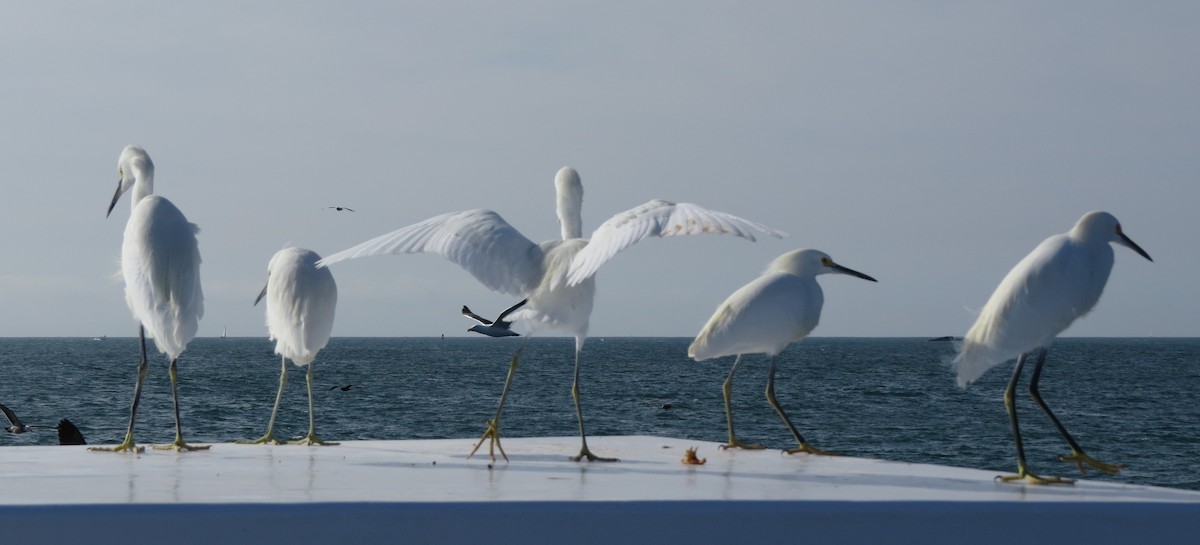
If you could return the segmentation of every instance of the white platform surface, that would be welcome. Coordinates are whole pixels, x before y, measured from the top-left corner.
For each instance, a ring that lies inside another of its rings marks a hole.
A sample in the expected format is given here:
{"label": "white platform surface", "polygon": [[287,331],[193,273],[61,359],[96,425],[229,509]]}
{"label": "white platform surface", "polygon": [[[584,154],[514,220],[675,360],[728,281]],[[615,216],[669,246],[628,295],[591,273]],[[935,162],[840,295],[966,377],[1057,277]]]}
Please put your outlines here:
{"label": "white platform surface", "polygon": [[[753,534],[756,539],[821,537],[827,542],[882,542],[905,541],[971,543],[1010,542],[1019,535],[1025,543],[1087,537],[1092,544],[1135,539],[1200,543],[1200,492],[1082,480],[1071,486],[1040,486],[995,482],[998,472],[856,458],[781,454],[777,451],[721,451],[716,444],[657,437],[589,437],[589,444],[597,454],[621,458],[619,463],[577,463],[567,458],[578,452],[578,437],[504,439],[510,461],[491,463],[485,455],[467,459],[473,440],[352,441],[326,447],[215,444],[207,451],[177,453],[150,450],[140,454],[93,452],[82,446],[1,447],[0,534],[42,542],[127,541],[130,525],[141,535],[156,524],[180,531],[175,540],[251,542],[266,537],[286,537],[288,541],[457,542],[468,539],[526,543],[691,540],[688,545]],[[695,446],[706,465],[681,464],[686,448]],[[1074,466],[1063,464],[1050,468],[1067,477]]]}

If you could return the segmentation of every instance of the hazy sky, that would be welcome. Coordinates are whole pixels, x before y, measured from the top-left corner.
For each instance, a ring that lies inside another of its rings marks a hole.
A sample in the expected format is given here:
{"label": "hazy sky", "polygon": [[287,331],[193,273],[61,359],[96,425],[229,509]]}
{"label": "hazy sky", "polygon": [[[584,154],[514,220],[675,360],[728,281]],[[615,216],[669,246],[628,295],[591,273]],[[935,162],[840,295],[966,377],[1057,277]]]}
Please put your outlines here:
{"label": "hazy sky", "polygon": [[[552,176],[564,164],[577,168],[585,185],[585,234],[613,214],[654,198],[698,203],[769,224],[792,236],[755,242],[712,236],[646,240],[618,255],[600,271],[591,335],[695,335],[719,302],[786,250],[810,246],[879,279],[878,285],[845,276],[821,277],[827,299],[819,336],[960,336],[1006,271],[1046,236],[1068,230],[1086,210],[1108,209],[1156,260],[1151,264],[1121,246],[1102,303],[1067,335],[1188,336],[1200,335],[1200,213],[1200,5],[1193,2],[428,2],[287,2],[8,2],[0,19],[0,117],[5,211],[0,215],[0,336],[131,336],[136,331],[117,272],[129,197],[103,217],[117,183],[116,157],[126,143],[143,145],[157,164],[155,191],[170,198],[199,226],[206,308],[200,335],[266,336],[262,308],[252,307],[271,255],[289,242],[326,254],[445,211],[493,208],[534,241],[558,238]],[[466,335],[461,304],[490,316],[514,301],[484,288],[453,263],[433,255],[350,260],[332,268],[340,290],[335,336]]]}

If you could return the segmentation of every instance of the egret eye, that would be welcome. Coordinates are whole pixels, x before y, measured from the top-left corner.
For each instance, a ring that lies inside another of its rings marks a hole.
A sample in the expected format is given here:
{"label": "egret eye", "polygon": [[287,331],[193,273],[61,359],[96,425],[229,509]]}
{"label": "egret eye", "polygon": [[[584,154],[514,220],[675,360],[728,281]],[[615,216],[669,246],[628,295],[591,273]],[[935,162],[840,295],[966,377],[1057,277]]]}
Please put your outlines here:
{"label": "egret eye", "polygon": [[827,257],[822,257],[821,260],[822,265],[827,266],[832,266],[833,263],[831,259]]}

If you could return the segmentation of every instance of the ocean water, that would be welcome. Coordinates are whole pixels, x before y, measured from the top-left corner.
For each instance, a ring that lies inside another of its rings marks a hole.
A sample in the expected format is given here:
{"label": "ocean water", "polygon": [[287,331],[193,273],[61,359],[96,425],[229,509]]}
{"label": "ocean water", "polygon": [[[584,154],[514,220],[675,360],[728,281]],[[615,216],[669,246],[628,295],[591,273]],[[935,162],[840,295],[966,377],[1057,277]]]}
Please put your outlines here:
{"label": "ocean water", "polygon": [[[918,338],[813,338],[794,344],[779,357],[776,396],[806,439],[817,447],[855,456],[1013,472],[1016,460],[1001,395],[1013,364],[1000,365],[967,389],[956,388],[949,364],[954,344]],[[1127,464],[1116,477],[1089,473],[1087,478],[1200,490],[1200,380],[1200,339],[1088,339],[1059,339],[1049,353],[1042,380],[1042,396],[1088,452],[1101,460]],[[462,338],[335,338],[316,360],[314,383],[318,434],[328,440],[478,437],[494,411],[511,355],[522,339]],[[590,338],[584,348],[581,389],[588,435],[657,435],[722,442],[728,437],[720,389],[733,358],[697,363],[686,358],[687,338]],[[116,443],[123,437],[136,376],[137,342],[135,338],[0,338],[0,399],[29,424],[52,424],[65,417],[76,423],[90,444]],[[179,361],[181,408],[185,438],[192,443],[225,442],[263,434],[278,383],[280,362],[266,338],[195,339]],[[573,339],[533,337],[526,348],[503,418],[503,436],[575,436],[578,432],[570,393]],[[733,386],[738,438],[782,449],[796,444],[764,398],[767,359],[749,355]],[[1038,474],[1076,476],[1075,466],[1057,461],[1067,445],[1023,391],[1018,403],[1030,469]],[[170,389],[164,356],[154,353],[144,389],[135,436],[139,444],[169,442],[174,434]],[[289,378],[275,434],[294,438],[308,431],[303,369],[289,365]],[[57,444],[53,429],[20,434],[0,433],[0,445]],[[602,442],[590,445],[603,456]]]}

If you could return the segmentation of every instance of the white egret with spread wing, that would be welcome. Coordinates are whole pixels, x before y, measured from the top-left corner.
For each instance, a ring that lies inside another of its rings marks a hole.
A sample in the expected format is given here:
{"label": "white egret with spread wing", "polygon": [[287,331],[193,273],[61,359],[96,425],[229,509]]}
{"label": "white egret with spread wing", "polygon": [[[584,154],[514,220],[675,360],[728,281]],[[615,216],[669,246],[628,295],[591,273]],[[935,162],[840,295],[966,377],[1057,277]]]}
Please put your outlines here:
{"label": "white egret with spread wing", "polygon": [[267,325],[271,339],[276,341],[275,353],[281,356],[281,370],[277,394],[266,432],[261,438],[238,442],[279,444],[273,433],[273,427],[287,378],[287,360],[291,359],[295,365],[306,367],[306,380],[309,408],[309,430],[306,436],[294,444],[318,445],[337,444],[322,442],[316,434],[312,385],[314,360],[319,351],[327,345],[331,335],[337,298],[337,286],[329,269],[315,266],[321,257],[311,250],[289,247],[277,252],[268,263],[268,282],[255,300],[255,304],[265,298]]}
{"label": "white egret with spread wing", "polygon": [[[572,392],[582,443],[580,454],[572,459],[612,460],[596,456],[588,449],[579,395],[579,354],[586,339],[595,289],[594,273],[618,252],[646,238],[712,233],[733,235],[753,241],[755,231],[782,238],[781,232],[739,217],[690,204],[655,200],[618,214],[603,223],[588,240],[583,238],[581,214],[583,189],[577,172],[566,166],[556,174],[557,209],[562,239],[533,243],[492,210],[478,209],[442,214],[367,241],[323,259],[323,266],[352,258],[391,254],[430,253],[440,255],[461,266],[488,288],[527,299],[526,305],[512,315],[514,320],[525,320],[531,334],[544,327],[566,331],[575,337],[575,370]],[[493,461],[492,447],[499,447],[500,418],[509,385],[525,343],[513,355],[497,412],[476,449],[487,439]]]}
{"label": "white egret with spread wing", "polygon": [[874,282],[875,278],[835,263],[826,253],[810,249],[799,249],[781,255],[770,264],[762,275],[735,291],[720,305],[688,348],[688,355],[698,361],[732,355],[737,357],[723,386],[729,441],[724,448],[762,449],[761,445],[740,442],[735,436],[731,404],[732,381],[744,355],[762,353],[771,358],[766,392],[767,401],[784,422],[800,446],[787,453],[831,454],[811,446],[797,430],[776,400],[774,385],[777,357],[790,343],[804,339],[818,324],[823,304],[823,292],[815,276],[828,273],[846,274]]}
{"label": "white egret with spread wing", "polygon": [[127,304],[139,325],[140,361],[128,428],[124,441],[115,447],[92,450],[141,451],[134,443],[134,428],[143,382],[148,370],[146,336],[151,337],[159,351],[167,355],[174,402],[176,437],[171,444],[155,447],[179,450],[207,449],[209,446],[193,446],[184,442],[180,423],[177,381],[177,359],[195,335],[204,310],[199,271],[201,260],[197,239],[198,227],[190,222],[171,201],[153,193],[154,164],[144,149],[133,145],[125,147],[118,161],[119,183],[105,216],[109,215],[121,196],[132,189],[130,217],[126,225],[122,247],[121,266]]}
{"label": "white egret with spread wing", "polygon": [[1028,356],[1036,353],[1037,359],[1029,385],[1029,395],[1048,416],[1073,451],[1059,459],[1075,463],[1081,473],[1085,473],[1085,465],[1107,473],[1116,473],[1123,466],[1099,461],[1086,454],[1041,398],[1038,386],[1048,344],[1077,319],[1088,313],[1098,301],[1109,277],[1114,260],[1114,252],[1109,243],[1124,245],[1150,261],[1150,256],[1126,235],[1117,219],[1107,212],[1095,211],[1083,215],[1069,232],[1047,238],[1016,265],[1003,279],[986,303],[976,321],[964,337],[961,349],[954,361],[960,388],[965,386],[996,365],[1017,357],[1015,369],[1004,394],[1018,459],[1018,474],[1000,477],[1004,481],[1022,480],[1039,484],[1070,484],[1072,480],[1056,477],[1041,477],[1028,471],[1015,406],[1015,388]]}

